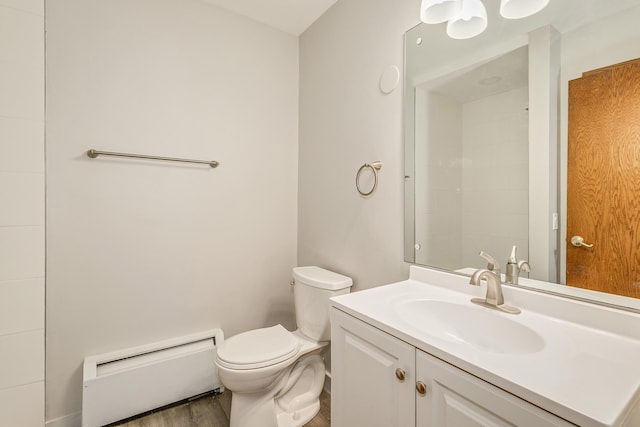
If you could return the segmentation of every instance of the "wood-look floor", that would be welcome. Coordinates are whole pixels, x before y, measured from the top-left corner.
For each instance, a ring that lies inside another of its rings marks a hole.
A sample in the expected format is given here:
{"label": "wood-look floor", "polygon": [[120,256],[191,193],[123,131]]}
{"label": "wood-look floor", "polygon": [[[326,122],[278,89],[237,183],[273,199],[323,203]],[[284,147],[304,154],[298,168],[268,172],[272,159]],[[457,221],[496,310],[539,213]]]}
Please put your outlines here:
{"label": "wood-look floor", "polygon": [[[216,395],[210,394],[181,404],[160,409],[147,414],[110,425],[110,427],[229,427],[229,419],[231,404],[231,391]],[[323,390],[320,400],[321,404],[320,412],[304,427],[330,427],[330,394]]]}

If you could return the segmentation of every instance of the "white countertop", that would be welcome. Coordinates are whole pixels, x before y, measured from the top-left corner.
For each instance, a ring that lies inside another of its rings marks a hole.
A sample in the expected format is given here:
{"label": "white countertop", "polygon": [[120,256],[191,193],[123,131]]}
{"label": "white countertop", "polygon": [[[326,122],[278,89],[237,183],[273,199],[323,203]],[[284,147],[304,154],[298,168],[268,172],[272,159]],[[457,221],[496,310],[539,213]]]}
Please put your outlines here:
{"label": "white countertop", "polygon": [[503,287],[505,302],[521,309],[521,314],[513,315],[480,308],[526,326],[539,334],[544,340],[544,346],[534,353],[516,354],[502,353],[481,349],[458,340],[447,339],[429,330],[430,325],[410,324],[399,312],[404,302],[422,299],[439,300],[468,305],[471,297],[484,297],[486,286],[476,287],[468,284],[468,278],[427,268],[412,266],[409,280],[332,298],[333,306],[405,341],[422,350],[448,362],[554,414],[580,426],[617,427],[624,425],[633,411],[640,411],[640,315],[633,313],[513,287]]}

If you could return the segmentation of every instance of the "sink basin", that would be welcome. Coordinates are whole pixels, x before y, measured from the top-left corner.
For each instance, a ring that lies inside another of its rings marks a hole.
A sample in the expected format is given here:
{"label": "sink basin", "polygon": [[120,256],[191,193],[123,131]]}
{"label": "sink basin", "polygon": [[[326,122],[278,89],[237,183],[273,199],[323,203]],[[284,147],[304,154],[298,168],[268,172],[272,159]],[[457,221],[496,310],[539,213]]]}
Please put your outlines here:
{"label": "sink basin", "polygon": [[470,302],[466,305],[439,300],[420,299],[400,302],[396,307],[399,316],[405,321],[422,332],[437,338],[467,344],[481,350],[497,353],[520,354],[535,353],[542,350],[545,345],[544,339],[535,331],[524,325],[509,318],[511,315],[472,305]]}

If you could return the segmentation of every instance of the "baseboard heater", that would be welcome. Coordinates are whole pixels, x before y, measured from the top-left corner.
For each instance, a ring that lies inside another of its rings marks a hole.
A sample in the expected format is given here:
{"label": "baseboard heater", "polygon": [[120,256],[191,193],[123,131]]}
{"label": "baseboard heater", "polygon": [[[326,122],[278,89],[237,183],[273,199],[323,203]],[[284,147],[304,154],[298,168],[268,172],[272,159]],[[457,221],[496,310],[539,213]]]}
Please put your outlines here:
{"label": "baseboard heater", "polygon": [[84,360],[83,379],[82,427],[97,427],[105,425],[210,391],[222,388],[215,364],[216,347],[225,339],[221,328],[176,338],[160,342],[89,357]]}

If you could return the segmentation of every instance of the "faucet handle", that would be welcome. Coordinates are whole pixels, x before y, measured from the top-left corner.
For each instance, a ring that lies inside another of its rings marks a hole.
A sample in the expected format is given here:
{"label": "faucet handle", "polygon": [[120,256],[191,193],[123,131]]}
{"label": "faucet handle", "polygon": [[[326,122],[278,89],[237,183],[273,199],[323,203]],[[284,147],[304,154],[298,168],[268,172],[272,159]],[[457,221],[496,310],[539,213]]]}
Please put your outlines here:
{"label": "faucet handle", "polygon": [[514,245],[512,248],[511,254],[507,262],[505,279],[507,283],[515,284],[517,285],[519,281],[519,276],[522,271],[527,272],[527,273],[531,271],[528,261],[524,260],[517,260],[517,247]]}
{"label": "faucet handle", "polygon": [[500,266],[498,262],[490,255],[484,252],[485,251],[480,251],[478,255],[486,260],[488,264],[487,265],[487,269],[491,271],[498,272],[500,271]]}
{"label": "faucet handle", "polygon": [[519,260],[517,263],[518,269],[519,271],[523,271],[528,273],[531,272],[531,269],[529,264],[528,261],[524,260]]}

